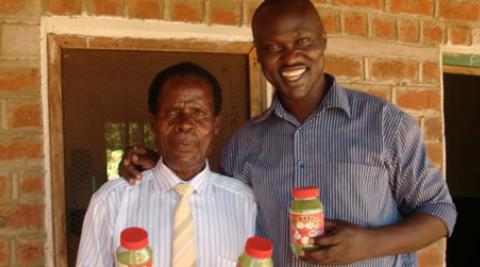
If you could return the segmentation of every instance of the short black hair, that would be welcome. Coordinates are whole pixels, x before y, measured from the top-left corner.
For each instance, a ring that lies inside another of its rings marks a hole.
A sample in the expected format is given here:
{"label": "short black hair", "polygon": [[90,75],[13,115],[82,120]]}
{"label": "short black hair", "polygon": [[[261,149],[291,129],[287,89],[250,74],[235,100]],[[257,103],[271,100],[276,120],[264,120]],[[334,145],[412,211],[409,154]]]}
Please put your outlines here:
{"label": "short black hair", "polygon": [[325,32],[324,26],[319,14],[317,10],[311,0],[264,0],[256,9],[252,17],[252,23],[251,21],[252,27],[251,25],[252,29],[256,27],[258,16],[259,18],[260,11],[267,7],[276,5],[280,5],[293,2],[303,3],[309,6],[314,10],[315,10],[316,16],[318,17],[322,31]]}
{"label": "short black hair", "polygon": [[213,98],[215,116],[220,115],[222,101],[221,90],[219,83],[213,74],[212,74],[204,68],[191,62],[182,62],[171,66],[159,72],[152,81],[149,89],[148,100],[149,112],[154,115],[157,114],[159,103],[159,97],[164,86],[167,81],[175,77],[196,77],[206,82],[211,90]]}

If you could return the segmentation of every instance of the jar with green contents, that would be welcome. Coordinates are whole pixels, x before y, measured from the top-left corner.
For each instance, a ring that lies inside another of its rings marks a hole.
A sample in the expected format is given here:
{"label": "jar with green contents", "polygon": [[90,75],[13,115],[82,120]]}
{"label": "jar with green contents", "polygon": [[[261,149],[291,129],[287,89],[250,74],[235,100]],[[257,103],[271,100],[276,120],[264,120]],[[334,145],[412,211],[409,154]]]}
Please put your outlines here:
{"label": "jar with green contents", "polygon": [[121,232],[120,239],[120,247],[116,251],[116,267],[153,267],[152,255],[152,251],[148,244],[148,236],[147,232],[143,229],[138,227],[131,227],[125,229]]}
{"label": "jar with green contents", "polygon": [[237,267],[273,267],[273,262],[271,257],[272,255],[273,247],[270,241],[266,239],[258,237],[252,237],[247,240],[244,253],[239,257]]}
{"label": "jar with green contents", "polygon": [[293,253],[299,256],[304,256],[304,250],[316,249],[314,242],[315,237],[319,236],[324,234],[324,212],[323,205],[319,200],[319,188],[315,187],[305,187],[301,188],[294,188],[292,192],[293,200],[290,209],[290,242]]}

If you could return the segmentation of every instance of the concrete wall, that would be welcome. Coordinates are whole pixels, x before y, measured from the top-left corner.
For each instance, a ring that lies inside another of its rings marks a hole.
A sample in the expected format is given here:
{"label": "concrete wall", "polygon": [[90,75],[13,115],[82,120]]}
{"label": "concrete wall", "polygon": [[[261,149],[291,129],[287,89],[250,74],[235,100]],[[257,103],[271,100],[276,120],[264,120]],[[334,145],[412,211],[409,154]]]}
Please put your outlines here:
{"label": "concrete wall", "polygon": [[[45,33],[41,26],[41,16],[78,16],[85,18],[100,16],[111,16],[126,21],[133,18],[163,21],[175,21],[199,24],[212,28],[212,33],[220,25],[246,29],[249,24],[253,10],[262,1],[240,0],[164,0],[0,0],[0,7],[0,266],[50,266],[52,255],[49,182],[46,142],[46,118],[45,96],[41,89],[42,82],[46,86],[41,65],[46,59],[46,47],[42,50],[40,40],[45,38]],[[314,0],[322,17],[329,35],[329,47],[327,53],[327,71],[335,74],[344,85],[378,95],[393,102],[417,118],[423,130],[430,158],[438,165],[444,167],[444,144],[442,106],[441,51],[480,51],[480,2],[471,0]],[[440,242],[420,252],[421,266],[444,266],[444,242]]]}

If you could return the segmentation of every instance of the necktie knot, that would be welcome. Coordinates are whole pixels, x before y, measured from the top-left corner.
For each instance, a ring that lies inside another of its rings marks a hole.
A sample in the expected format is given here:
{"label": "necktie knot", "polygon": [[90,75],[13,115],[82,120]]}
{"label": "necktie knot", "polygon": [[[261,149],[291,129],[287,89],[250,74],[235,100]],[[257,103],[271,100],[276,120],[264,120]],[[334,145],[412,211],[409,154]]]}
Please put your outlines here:
{"label": "necktie knot", "polygon": [[194,192],[194,188],[190,185],[186,183],[179,183],[174,186],[174,190],[180,195],[183,197],[187,197],[187,198]]}

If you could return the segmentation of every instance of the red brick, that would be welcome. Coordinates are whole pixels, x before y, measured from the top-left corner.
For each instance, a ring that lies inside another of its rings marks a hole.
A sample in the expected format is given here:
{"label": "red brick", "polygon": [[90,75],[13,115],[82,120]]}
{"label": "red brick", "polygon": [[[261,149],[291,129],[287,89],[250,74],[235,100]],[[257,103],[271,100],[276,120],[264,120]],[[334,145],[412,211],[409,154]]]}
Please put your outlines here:
{"label": "red brick", "polygon": [[383,86],[375,84],[376,85],[364,84],[347,84],[346,87],[354,89],[372,95],[380,97],[384,99],[389,100],[391,99],[390,94],[390,89],[392,89],[388,86]]}
{"label": "red brick", "polygon": [[40,83],[40,79],[39,74],[37,69],[21,68],[0,68],[0,92],[4,91],[9,92],[17,92],[29,90],[34,89],[38,89]]}
{"label": "red brick", "polygon": [[25,4],[25,0],[4,0],[0,1],[0,13],[5,13],[10,14],[15,13],[22,9],[23,8]]}
{"label": "red brick", "polygon": [[26,101],[10,101],[7,109],[8,117],[8,124],[10,128],[34,127],[38,128],[42,127],[41,112],[40,104],[36,102]]}
{"label": "red brick", "polygon": [[252,18],[254,13],[257,8],[263,1],[264,0],[249,0],[251,1],[246,1],[246,8],[245,13],[244,15],[248,25],[251,25]]}
{"label": "red brick", "polygon": [[88,0],[88,5],[89,13],[91,14],[100,15],[113,16],[122,15],[122,1],[120,0]]}
{"label": "red brick", "polygon": [[439,64],[435,62],[427,62],[423,63],[423,71],[422,69],[423,77],[423,81],[425,82],[436,83],[440,83],[440,76],[441,70],[440,72]]}
{"label": "red brick", "polygon": [[15,205],[9,204],[11,205],[0,205],[0,230],[7,229],[12,229],[16,230],[20,229],[37,230],[41,229],[43,226],[43,221],[44,207],[41,205],[27,204],[23,204]]}
{"label": "red brick", "polygon": [[185,1],[176,0],[172,1],[171,5],[173,9],[171,13],[172,15],[172,20],[176,21],[195,22],[202,22],[204,15],[204,1],[197,1],[193,0]]}
{"label": "red brick", "polygon": [[160,19],[162,18],[161,13],[161,8],[160,1],[158,0],[128,0],[128,3],[129,17],[143,19]]}
{"label": "red brick", "polygon": [[373,37],[384,39],[395,40],[396,38],[396,27],[395,20],[391,18],[385,17],[381,17],[377,16],[372,18],[372,29]]}
{"label": "red brick", "polygon": [[449,34],[451,44],[456,45],[469,45],[470,33],[469,28],[463,27],[451,27],[450,30],[450,36]]}
{"label": "red brick", "polygon": [[40,263],[44,261],[44,240],[26,239],[22,239],[17,242],[16,247],[16,253],[17,263],[26,264]]}
{"label": "red brick", "polygon": [[409,91],[401,91],[397,92],[396,100],[398,105],[403,108],[419,111],[428,110],[440,111],[440,106],[441,102],[440,97],[440,92],[432,90],[417,91],[413,91],[407,90]]}
{"label": "red brick", "polygon": [[423,41],[427,44],[439,44],[443,43],[444,39],[444,28],[442,25],[438,25],[434,23],[426,23],[424,24],[423,35]]}
{"label": "red brick", "polygon": [[213,24],[235,25],[239,25],[240,20],[241,22],[240,13],[241,7],[241,3],[236,1],[211,1],[210,4],[210,22]]}
{"label": "red brick", "polygon": [[48,5],[48,9],[49,13],[56,15],[79,15],[81,12],[81,0],[49,0]]}
{"label": "red brick", "polygon": [[415,20],[399,20],[398,23],[398,36],[400,41],[415,43],[419,41],[419,22]]}
{"label": "red brick", "polygon": [[423,129],[425,141],[430,142],[440,142],[442,141],[443,133],[443,126],[441,117],[427,117],[425,118],[424,119],[424,129]]}
{"label": "red brick", "polygon": [[393,80],[397,81],[404,80],[417,80],[418,71],[418,67],[416,61],[405,60],[383,59],[374,59],[371,63],[371,77],[375,80]]}
{"label": "red brick", "polygon": [[4,240],[0,239],[0,267],[2,267],[11,266],[9,265],[10,253],[10,245],[8,240]]}
{"label": "red brick", "polygon": [[4,21],[21,21],[30,22],[39,21],[39,19],[42,14],[42,5],[44,4],[45,11],[47,8],[46,4],[47,0],[42,1],[36,0],[0,0],[0,15]]}
{"label": "red brick", "polygon": [[361,58],[348,57],[332,55],[327,55],[325,59],[325,70],[330,73],[336,76],[353,77],[357,78],[362,77],[362,71],[363,67]]}
{"label": "red brick", "polygon": [[440,0],[439,9],[439,13],[441,18],[452,20],[457,20],[474,22],[479,19],[480,9],[480,5],[474,1],[462,1],[462,2],[447,0]]}
{"label": "red brick", "polygon": [[28,193],[26,194],[36,193],[40,193],[44,192],[44,180],[43,176],[32,176],[28,175],[26,176],[20,177],[20,189],[22,193]]}
{"label": "red brick", "polygon": [[378,9],[383,9],[383,1],[381,0],[333,0],[333,3],[336,5],[342,5],[353,6],[366,7]]}
{"label": "red brick", "polygon": [[0,175],[0,199],[6,199],[10,197],[11,193],[11,178],[7,175]]}
{"label": "red brick", "polygon": [[417,252],[420,267],[443,267],[444,265],[445,253],[445,240],[441,240]]}
{"label": "red brick", "polygon": [[0,160],[9,160],[22,159],[29,158],[27,159],[35,158],[37,159],[43,157],[43,144],[39,138],[36,138],[24,136],[25,137],[20,137],[9,139],[2,137],[0,139]]}
{"label": "red brick", "polygon": [[20,24],[15,24],[3,24],[1,30],[1,55],[14,58],[31,57],[35,57],[40,55],[40,27],[36,25]]}
{"label": "red brick", "polygon": [[434,0],[390,0],[389,3],[389,10],[395,12],[401,12],[405,13],[418,14],[422,15],[431,16],[433,15],[434,5]]}
{"label": "red brick", "polygon": [[367,18],[365,14],[354,12],[344,12],[343,15],[344,32],[349,34],[362,36],[366,36],[368,32],[367,27]]}
{"label": "red brick", "polygon": [[319,8],[318,11],[320,16],[326,32],[329,33],[337,33],[341,31],[340,26],[340,19],[339,12],[328,9],[323,8]]}

